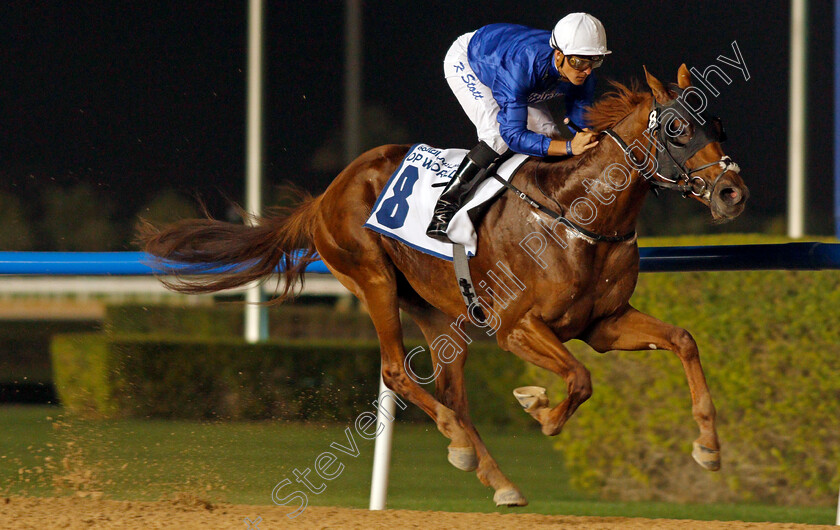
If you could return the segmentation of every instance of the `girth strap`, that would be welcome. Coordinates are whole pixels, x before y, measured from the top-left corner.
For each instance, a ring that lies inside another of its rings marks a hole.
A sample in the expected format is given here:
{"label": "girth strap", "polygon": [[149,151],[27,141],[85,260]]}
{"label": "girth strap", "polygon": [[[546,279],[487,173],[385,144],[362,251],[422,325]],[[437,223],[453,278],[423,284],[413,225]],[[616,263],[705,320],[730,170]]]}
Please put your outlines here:
{"label": "girth strap", "polygon": [[453,243],[453,265],[459,290],[465,303],[468,313],[471,309],[471,305],[475,304],[475,316],[482,322],[486,322],[486,317],[478,300],[471,276],[468,257],[466,251],[465,246],[457,243]]}

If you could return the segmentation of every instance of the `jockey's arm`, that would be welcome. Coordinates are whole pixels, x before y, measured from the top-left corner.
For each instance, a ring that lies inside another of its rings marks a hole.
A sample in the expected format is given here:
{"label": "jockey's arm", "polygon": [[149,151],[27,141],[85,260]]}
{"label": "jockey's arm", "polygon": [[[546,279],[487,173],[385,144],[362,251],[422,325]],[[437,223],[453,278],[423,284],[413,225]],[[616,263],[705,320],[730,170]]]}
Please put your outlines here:
{"label": "jockey's arm", "polygon": [[[526,154],[533,156],[568,156],[566,141],[550,139],[544,135],[527,130],[527,106],[522,104],[522,110],[505,106],[499,112],[500,131],[503,139],[514,152]],[[578,155],[597,145],[599,141],[591,141],[595,133],[589,132],[582,132],[575,135],[571,142],[572,155]]]}
{"label": "jockey's arm", "polygon": [[[591,139],[597,134],[593,132],[586,132],[589,129],[585,129],[585,132],[578,132],[571,141],[572,155],[578,155],[596,146],[599,142]],[[567,150],[566,141],[556,140],[552,140],[548,149],[548,156],[568,156]]]}
{"label": "jockey's arm", "polygon": [[548,148],[550,139],[546,136],[527,129],[528,112],[527,99],[519,95],[515,98],[499,95],[493,92],[500,109],[497,116],[497,120],[499,124],[499,133],[509,148],[515,152],[532,156],[545,156]]}
{"label": "jockey's arm", "polygon": [[[552,139],[544,135],[528,130],[527,125],[528,112],[527,93],[522,87],[506,87],[504,91],[494,90],[494,95],[500,108],[497,118],[500,125],[500,133],[503,139],[514,152],[526,154],[533,156],[568,156],[566,141]],[[582,123],[584,105],[591,104],[592,90],[593,83],[586,83],[580,92],[567,94],[571,96],[567,102],[569,116],[578,123]],[[571,141],[572,155],[578,155],[595,146],[598,142],[592,140],[594,133],[586,132],[576,134]]]}

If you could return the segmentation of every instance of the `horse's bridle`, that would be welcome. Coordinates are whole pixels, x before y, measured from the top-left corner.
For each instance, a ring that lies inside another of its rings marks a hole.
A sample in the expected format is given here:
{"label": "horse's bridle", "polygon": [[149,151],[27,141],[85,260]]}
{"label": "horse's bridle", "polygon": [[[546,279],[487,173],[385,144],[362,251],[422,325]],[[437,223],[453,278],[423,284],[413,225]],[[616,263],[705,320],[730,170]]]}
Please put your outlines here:
{"label": "horse's bridle", "polygon": [[[726,136],[719,118],[712,117],[707,120],[701,117],[702,122],[687,119],[676,109],[676,105],[683,93],[683,89],[673,86],[679,97],[664,105],[654,99],[644,134],[648,139],[644,163],[649,159],[652,148],[658,150],[654,171],[648,170],[645,164],[639,161],[631,149],[612,128],[602,131],[616,142],[633,165],[645,178],[654,191],[660,188],[679,191],[685,196],[691,194],[709,201],[718,182],[727,171],[740,172],[740,167],[725,154],[720,160],[690,169],[685,168],[685,163],[710,142],[725,142]],[[534,208],[550,216],[583,236],[598,242],[625,242],[636,236],[635,230],[623,235],[609,236],[598,234],[578,225],[560,213],[554,211],[535,200],[508,181],[504,180],[493,171],[490,175]],[[695,131],[683,145],[670,141],[678,135],[665,132],[677,120],[681,121],[683,130],[690,125]],[[710,186],[703,178],[693,174],[716,165],[722,169]],[[536,186],[542,194],[553,201],[563,210],[562,205],[544,192],[535,176]],[[579,132],[584,131],[572,122],[567,123]],[[663,124],[664,116],[672,117]],[[679,151],[672,152],[671,147]]]}
{"label": "horse's bridle", "polygon": [[[649,139],[645,150],[645,160],[640,163],[630,148],[613,129],[608,129],[603,132],[612,138],[654,189],[669,189],[681,192],[685,196],[692,195],[711,201],[712,194],[718,182],[727,171],[740,172],[740,167],[725,154],[720,160],[687,170],[685,163],[704,147],[713,142],[723,143],[727,138],[719,119],[715,117],[688,120],[677,108],[677,104],[684,95],[684,90],[675,86],[671,88],[678,93],[678,97],[665,104],[660,104],[654,97],[651,111],[648,116],[648,125],[643,134]],[[695,173],[716,165],[720,167],[721,171],[710,185]],[[695,131],[684,145],[672,141],[683,131],[690,127]],[[654,171],[644,167],[654,148],[658,150]],[[679,131],[667,132],[677,120],[682,125]],[[666,116],[670,119],[662,123]]]}

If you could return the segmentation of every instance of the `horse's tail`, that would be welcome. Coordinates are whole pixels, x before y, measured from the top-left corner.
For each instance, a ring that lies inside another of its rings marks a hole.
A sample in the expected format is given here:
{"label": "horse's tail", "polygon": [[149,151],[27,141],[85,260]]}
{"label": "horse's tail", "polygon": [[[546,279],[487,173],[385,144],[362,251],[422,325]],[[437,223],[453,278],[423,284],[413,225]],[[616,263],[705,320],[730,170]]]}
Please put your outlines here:
{"label": "horse's tail", "polygon": [[205,211],[206,218],[181,220],[159,229],[143,219],[137,229],[137,241],[146,252],[166,261],[154,266],[168,272],[172,270],[165,264],[170,263],[177,265],[177,273],[170,277],[161,279],[169,288],[179,292],[192,294],[214,292],[240,286],[258,280],[264,280],[277,271],[277,265],[282,263],[283,287],[274,301],[281,301],[292,294],[298,280],[302,280],[306,266],[317,259],[312,233],[321,198],[300,192],[300,200],[296,207],[271,209],[264,217],[247,216],[240,208],[240,214],[251,219],[253,225],[228,223],[214,219]]}

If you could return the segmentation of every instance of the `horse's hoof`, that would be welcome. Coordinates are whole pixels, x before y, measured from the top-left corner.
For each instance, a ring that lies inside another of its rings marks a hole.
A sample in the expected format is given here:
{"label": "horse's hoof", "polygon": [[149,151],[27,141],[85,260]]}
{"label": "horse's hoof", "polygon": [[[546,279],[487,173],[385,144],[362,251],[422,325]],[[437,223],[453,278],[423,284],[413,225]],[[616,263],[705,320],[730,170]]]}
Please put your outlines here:
{"label": "horse's hoof", "polygon": [[721,466],[720,455],[720,451],[708,448],[695,441],[693,444],[692,456],[698,464],[699,464],[704,468],[711,471],[715,471],[719,470]]}
{"label": "horse's hoof", "polygon": [[520,404],[526,412],[531,412],[541,408],[549,407],[549,402],[545,388],[537,386],[518,387],[512,392]]}
{"label": "horse's hoof", "polygon": [[456,468],[463,471],[474,471],[478,466],[478,462],[477,455],[473,447],[448,447],[448,461]]}
{"label": "horse's hoof", "polygon": [[525,497],[515,488],[511,487],[509,488],[504,488],[496,491],[493,498],[497,506],[525,506],[529,503]]}

